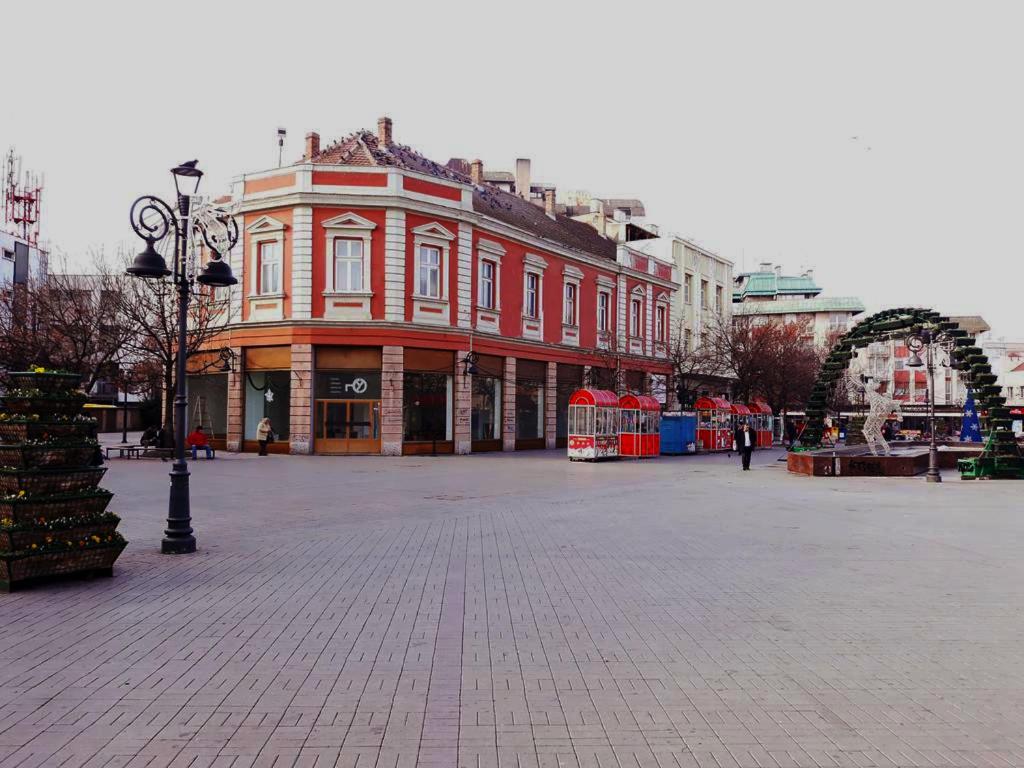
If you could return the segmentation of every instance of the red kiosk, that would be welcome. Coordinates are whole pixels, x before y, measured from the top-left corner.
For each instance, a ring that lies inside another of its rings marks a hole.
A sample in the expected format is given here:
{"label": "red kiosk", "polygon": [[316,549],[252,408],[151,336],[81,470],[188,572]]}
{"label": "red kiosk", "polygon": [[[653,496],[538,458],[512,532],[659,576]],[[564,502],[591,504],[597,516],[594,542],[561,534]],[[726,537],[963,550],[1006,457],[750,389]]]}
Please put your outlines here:
{"label": "red kiosk", "polygon": [[567,453],[570,460],[595,460],[605,458],[617,458],[619,454],[619,438],[618,434],[619,420],[618,399],[615,393],[606,390],[588,389],[580,389],[573,393],[569,400]]}
{"label": "red kiosk", "polygon": [[753,414],[754,421],[752,426],[756,429],[758,438],[757,443],[757,447],[772,447],[773,443],[773,412],[770,406],[762,400],[757,400],[749,405],[749,410]]}
{"label": "red kiosk", "polygon": [[733,441],[732,424],[732,406],[726,399],[718,397],[700,397],[694,405],[697,412],[697,440],[702,450],[709,451],[731,450]]}
{"label": "red kiosk", "polygon": [[757,421],[751,409],[745,405],[740,403],[731,403],[731,411],[732,415],[731,426],[734,434],[744,422],[749,423],[752,430],[757,431]]}
{"label": "red kiosk", "polygon": [[620,417],[619,440],[619,452],[620,456],[647,457],[655,457],[660,455],[660,423],[661,411],[659,402],[655,398],[645,395],[625,394],[618,401]]}

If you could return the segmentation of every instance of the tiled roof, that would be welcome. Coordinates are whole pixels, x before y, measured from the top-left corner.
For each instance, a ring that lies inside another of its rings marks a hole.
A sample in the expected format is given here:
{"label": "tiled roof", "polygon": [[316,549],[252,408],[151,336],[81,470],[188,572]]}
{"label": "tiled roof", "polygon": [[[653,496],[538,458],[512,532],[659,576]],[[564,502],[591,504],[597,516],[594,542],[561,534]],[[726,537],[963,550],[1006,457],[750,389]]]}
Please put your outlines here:
{"label": "tiled roof", "polygon": [[[567,248],[612,260],[616,259],[616,244],[588,225],[558,214],[553,218],[549,217],[542,208],[517,196],[490,185],[474,187],[473,208],[477,212]],[[469,176],[451,165],[460,166],[458,162],[442,165],[430,160],[409,147],[396,144],[382,146],[374,132],[362,130],[345,137],[324,148],[308,161],[317,164],[368,166],[389,166],[417,172],[447,180],[472,185]]]}
{"label": "tiled roof", "polygon": [[774,301],[756,301],[742,302],[733,304],[732,311],[734,315],[790,314],[828,312],[847,312],[859,313],[865,310],[863,303],[858,297],[816,297],[809,299],[782,299]]}
{"label": "tiled roof", "polygon": [[821,288],[814,283],[813,279],[805,275],[797,276],[779,276],[772,272],[757,272],[753,273],[744,273],[736,276],[736,283],[741,286],[733,291],[733,301],[739,301],[748,296],[768,296],[802,294],[817,294],[821,292]]}
{"label": "tiled roof", "polygon": [[632,217],[645,217],[645,210],[643,202],[638,199],[615,198],[605,199],[599,199],[602,206],[603,213],[607,216],[612,216],[616,209],[627,209]]}

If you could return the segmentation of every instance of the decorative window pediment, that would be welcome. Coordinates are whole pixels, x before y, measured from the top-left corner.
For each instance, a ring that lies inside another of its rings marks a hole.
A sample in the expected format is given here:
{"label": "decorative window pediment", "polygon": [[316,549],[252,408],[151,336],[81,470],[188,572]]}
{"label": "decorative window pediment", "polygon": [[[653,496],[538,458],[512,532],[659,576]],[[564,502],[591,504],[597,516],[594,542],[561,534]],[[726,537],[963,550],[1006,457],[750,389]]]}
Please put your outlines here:
{"label": "decorative window pediment", "polygon": [[432,222],[412,229],[413,234],[423,238],[433,238],[451,241],[455,239],[455,235],[437,222]]}
{"label": "decorative window pediment", "polygon": [[326,229],[365,230],[371,230],[375,229],[377,225],[373,222],[353,212],[348,212],[343,214],[336,216],[323,222],[322,226]]}
{"label": "decorative window pediment", "polygon": [[501,257],[505,255],[506,249],[498,242],[483,238],[478,239],[478,250],[484,253],[490,258],[500,261]]}
{"label": "decorative window pediment", "polygon": [[260,216],[260,217],[247,227],[246,231],[251,234],[276,233],[282,232],[288,227],[285,223],[268,215]]}
{"label": "decorative window pediment", "polygon": [[540,256],[530,253],[526,253],[524,259],[524,266],[528,268],[532,267],[536,270],[542,271],[547,268],[548,262]]}
{"label": "decorative window pediment", "polygon": [[670,300],[669,293],[662,291],[657,294],[655,299],[656,303],[668,303]]}
{"label": "decorative window pediment", "polygon": [[641,298],[646,296],[646,292],[642,286],[636,286],[630,293],[635,297],[641,297]]}
{"label": "decorative window pediment", "polygon": [[582,280],[584,276],[583,272],[577,267],[573,265],[567,264],[563,268],[563,275],[567,278],[579,280]]}

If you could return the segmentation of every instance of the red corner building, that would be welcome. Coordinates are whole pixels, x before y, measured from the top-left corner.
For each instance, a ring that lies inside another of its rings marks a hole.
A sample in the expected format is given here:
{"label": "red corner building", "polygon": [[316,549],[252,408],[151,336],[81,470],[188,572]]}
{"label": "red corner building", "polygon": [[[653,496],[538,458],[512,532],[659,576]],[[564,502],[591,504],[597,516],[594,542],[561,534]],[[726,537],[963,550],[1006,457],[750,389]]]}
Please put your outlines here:
{"label": "red corner building", "polygon": [[308,134],[303,159],[294,165],[245,175],[234,182],[230,202],[243,236],[229,258],[240,284],[218,295],[226,327],[208,353],[190,360],[190,424],[203,423],[228,450],[254,450],[258,422],[269,416],[276,438],[270,449],[297,453],[457,453],[565,446],[569,395],[583,384],[621,391],[649,391],[651,377],[669,374],[667,326],[679,284],[674,265],[640,253],[599,233],[594,227],[556,212],[553,189],[534,196],[528,178],[501,184],[486,181],[480,161],[439,164],[392,140],[392,120],[381,118],[377,133],[362,130],[323,147],[317,134]]}

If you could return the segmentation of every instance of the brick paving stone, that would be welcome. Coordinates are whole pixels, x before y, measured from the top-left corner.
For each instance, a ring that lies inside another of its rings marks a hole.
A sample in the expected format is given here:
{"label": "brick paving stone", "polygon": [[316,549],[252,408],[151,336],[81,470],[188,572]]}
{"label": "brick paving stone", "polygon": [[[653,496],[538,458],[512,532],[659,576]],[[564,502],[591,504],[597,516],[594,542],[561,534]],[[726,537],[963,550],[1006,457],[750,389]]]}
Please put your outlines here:
{"label": "brick paving stone", "polygon": [[1019,559],[1024,533],[1018,484],[949,482],[933,487],[918,480],[817,479],[788,476],[774,451],[756,453],[754,472],[742,473],[725,457],[707,456],[595,465],[569,464],[558,451],[449,458],[224,457],[192,465],[192,507],[200,552],[179,558],[158,555],[166,501],[167,463],[114,460],[107,477],[130,544],[113,579],[41,587],[0,597],[6,620],[0,627],[0,768],[377,766],[568,767],[861,768],[1024,767],[1024,567]]}

